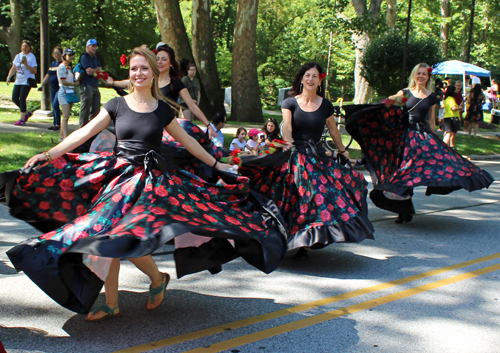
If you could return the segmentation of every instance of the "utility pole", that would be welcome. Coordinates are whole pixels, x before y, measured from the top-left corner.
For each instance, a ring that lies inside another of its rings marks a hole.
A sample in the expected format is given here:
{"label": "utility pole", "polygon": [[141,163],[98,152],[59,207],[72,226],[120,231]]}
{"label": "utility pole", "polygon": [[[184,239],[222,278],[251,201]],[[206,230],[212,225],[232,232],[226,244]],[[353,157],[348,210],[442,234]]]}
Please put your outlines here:
{"label": "utility pole", "polygon": [[466,57],[466,62],[469,63],[470,63],[470,54],[472,41],[473,35],[474,13],[475,15],[475,0],[472,0],[471,12],[470,21],[469,35],[468,46]]}
{"label": "utility pole", "polygon": [[[50,57],[49,39],[48,16],[48,0],[41,0],[40,7],[40,65],[40,77],[42,82],[45,75],[48,70]],[[41,111],[50,111],[50,97],[49,84],[42,90],[41,105]]]}
{"label": "utility pole", "polygon": [[407,58],[408,46],[409,34],[409,30],[410,26],[411,16],[412,0],[409,0],[408,10],[407,21],[406,35],[404,49],[403,64],[401,74],[400,84],[400,88],[403,89],[405,84],[405,75]]}

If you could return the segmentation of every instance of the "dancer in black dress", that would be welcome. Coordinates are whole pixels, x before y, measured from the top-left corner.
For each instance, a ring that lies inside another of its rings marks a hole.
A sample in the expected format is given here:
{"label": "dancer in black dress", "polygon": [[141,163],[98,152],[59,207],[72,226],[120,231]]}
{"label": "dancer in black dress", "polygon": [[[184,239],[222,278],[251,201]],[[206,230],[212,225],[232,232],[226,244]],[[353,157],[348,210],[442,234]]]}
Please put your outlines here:
{"label": "dancer in black dress", "polygon": [[342,166],[326,156],[324,147],[319,143],[326,124],[335,143],[341,148],[340,153],[347,158],[348,154],[344,147],[333,116],[334,109],[332,103],[324,98],[324,76],[321,66],[315,63],[307,63],[301,67],[294,79],[289,96],[282,104],[283,120],[283,137],[291,150],[262,156],[250,157],[242,157],[242,165],[240,172],[251,179],[252,188],[276,203],[292,235],[287,246],[289,250],[300,248],[298,256],[304,256],[306,248],[318,249],[337,242],[359,242],[367,238],[373,239],[373,227],[368,218],[366,201],[367,191],[367,184],[362,174]]}
{"label": "dancer in black dress", "polygon": [[[221,265],[241,255],[249,263],[268,274],[277,267],[286,254],[286,233],[280,216],[271,212],[275,206],[249,190],[248,179],[223,173],[230,165],[219,163],[179,126],[170,107],[163,100],[158,88],[159,71],[154,54],[147,49],[135,48],[129,58],[132,90],[128,96],[115,98],[107,103],[97,117],[49,151],[34,156],[26,163],[24,171],[0,174],[0,189],[6,189],[6,197],[13,216],[32,222],[40,229],[53,230],[41,236],[22,243],[9,251],[8,255],[17,270],[23,271],[43,290],[62,306],[79,313],[87,313],[96,299],[104,282],[107,302],[88,315],[87,321],[98,321],[118,316],[118,276],[121,258],[127,258],[151,278],[151,284],[146,309],[155,310],[162,302],[170,275],[160,272],[150,254],[160,245],[176,237],[190,232],[199,235],[195,245],[182,240],[174,253],[178,277],[205,269],[214,273],[221,270]],[[163,127],[195,156],[214,168],[214,177],[208,182],[167,162],[159,155]],[[66,153],[107,127],[112,119],[116,124],[117,152],[83,153]]]}
{"label": "dancer in black dress", "polygon": [[357,112],[348,119],[346,129],[360,145],[367,161],[366,165],[371,175],[374,189],[370,192],[370,198],[377,207],[397,213],[398,217],[396,223],[410,222],[415,212],[411,198],[413,194],[413,188],[419,186],[427,186],[426,195],[437,194],[446,194],[462,188],[472,191],[488,187],[493,181],[492,176],[461,156],[441,141],[435,133],[434,110],[438,101],[435,94],[431,92],[432,82],[430,75],[431,68],[423,63],[418,65],[412,70],[409,88],[400,91],[395,95],[388,98],[390,102],[404,102],[404,109],[394,106],[389,108],[381,104],[375,105]]}

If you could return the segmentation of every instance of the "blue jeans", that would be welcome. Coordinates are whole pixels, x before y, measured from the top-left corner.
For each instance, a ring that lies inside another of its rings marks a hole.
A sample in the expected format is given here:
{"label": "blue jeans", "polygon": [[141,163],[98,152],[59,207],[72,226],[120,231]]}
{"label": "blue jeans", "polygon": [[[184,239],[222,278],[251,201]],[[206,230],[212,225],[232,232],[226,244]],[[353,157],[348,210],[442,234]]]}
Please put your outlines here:
{"label": "blue jeans", "polygon": [[60,121],[61,115],[58,97],[58,92],[59,88],[58,85],[56,90],[56,88],[51,86],[50,89],[51,102],[52,106],[53,116],[53,125],[56,126],[60,126]]}

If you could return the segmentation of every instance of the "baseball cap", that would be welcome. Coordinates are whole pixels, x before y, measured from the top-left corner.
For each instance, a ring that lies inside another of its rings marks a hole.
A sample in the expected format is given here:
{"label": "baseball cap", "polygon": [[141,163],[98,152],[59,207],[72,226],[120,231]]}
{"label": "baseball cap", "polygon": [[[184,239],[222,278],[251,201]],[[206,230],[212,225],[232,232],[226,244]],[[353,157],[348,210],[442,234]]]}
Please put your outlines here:
{"label": "baseball cap", "polygon": [[253,128],[248,132],[248,136],[251,137],[255,136],[259,134],[259,130],[255,128]]}
{"label": "baseball cap", "polygon": [[93,45],[99,45],[101,44],[97,42],[96,39],[89,39],[86,44],[86,46]]}
{"label": "baseball cap", "polygon": [[479,77],[474,76],[472,79],[472,85],[474,86],[476,84],[481,84],[481,82],[479,78]]}
{"label": "baseball cap", "polygon": [[65,48],[67,49],[64,49],[63,53],[63,57],[65,55],[73,55],[76,53],[72,50],[74,49],[69,48]]}

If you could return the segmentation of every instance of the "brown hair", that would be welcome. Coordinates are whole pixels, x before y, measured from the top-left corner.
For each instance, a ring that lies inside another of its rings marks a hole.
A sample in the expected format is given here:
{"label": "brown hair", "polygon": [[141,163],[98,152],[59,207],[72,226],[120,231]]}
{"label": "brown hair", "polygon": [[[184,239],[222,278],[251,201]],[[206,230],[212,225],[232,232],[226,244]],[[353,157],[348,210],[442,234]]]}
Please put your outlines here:
{"label": "brown hair", "polygon": [[[153,73],[153,83],[151,87],[151,93],[153,97],[159,100],[166,100],[166,98],[161,92],[158,85],[159,77],[160,73],[157,61],[156,55],[149,49],[140,47],[135,47],[132,51],[128,58],[129,68],[130,66],[130,60],[136,56],[143,56],[147,61]],[[134,91],[134,87],[129,80],[129,89],[131,93]]]}

